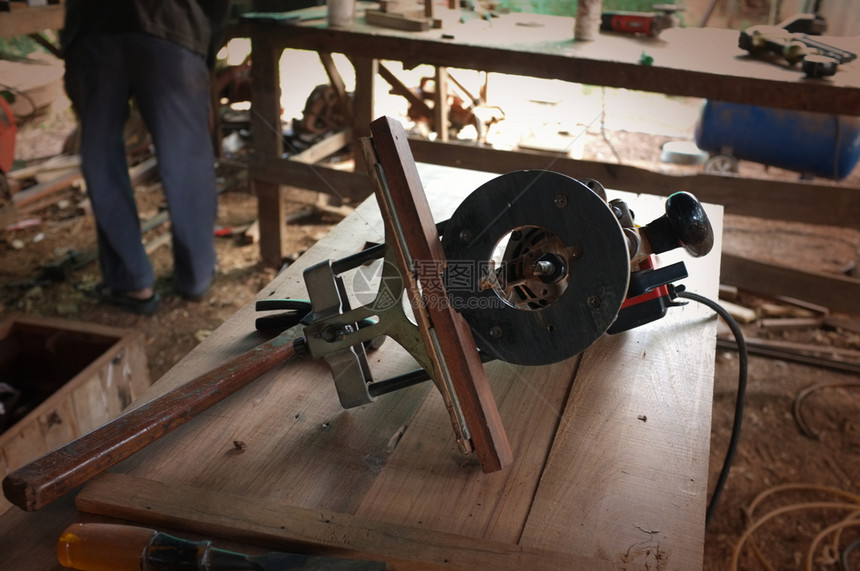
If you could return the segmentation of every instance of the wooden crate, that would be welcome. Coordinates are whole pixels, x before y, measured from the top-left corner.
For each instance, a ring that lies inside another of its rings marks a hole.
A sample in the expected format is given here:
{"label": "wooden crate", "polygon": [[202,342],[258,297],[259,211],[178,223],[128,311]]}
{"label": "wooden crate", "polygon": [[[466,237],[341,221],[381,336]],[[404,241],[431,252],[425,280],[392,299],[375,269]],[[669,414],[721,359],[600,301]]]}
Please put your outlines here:
{"label": "wooden crate", "polygon": [[[0,322],[0,382],[9,384],[21,392],[20,404],[26,400],[34,404],[26,415],[10,426],[0,426],[0,477],[108,421],[116,416],[149,387],[151,383],[141,334],[135,331],[87,323],[15,315]],[[0,514],[11,506],[4,497],[0,497]]]}

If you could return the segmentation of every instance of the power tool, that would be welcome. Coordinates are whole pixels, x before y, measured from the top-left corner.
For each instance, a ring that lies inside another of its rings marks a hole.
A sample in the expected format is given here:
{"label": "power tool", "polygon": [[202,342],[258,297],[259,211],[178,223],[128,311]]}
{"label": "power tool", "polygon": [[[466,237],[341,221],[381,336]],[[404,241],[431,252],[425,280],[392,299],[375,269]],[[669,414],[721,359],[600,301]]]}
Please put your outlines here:
{"label": "power tool", "polygon": [[604,11],[601,15],[601,30],[652,37],[657,37],[662,30],[676,26],[676,18],[675,14],[684,8],[675,4],[658,4],[653,6],[654,12]]}
{"label": "power tool", "polygon": [[738,46],[753,55],[773,54],[782,58],[791,66],[801,63],[801,69],[807,78],[819,78],[835,75],[838,65],[852,61],[857,58],[856,54],[825,43],[812,37],[826,30],[826,24],[821,17],[811,14],[800,14],[790,18],[775,26],[763,25],[753,26],[740,32]]}

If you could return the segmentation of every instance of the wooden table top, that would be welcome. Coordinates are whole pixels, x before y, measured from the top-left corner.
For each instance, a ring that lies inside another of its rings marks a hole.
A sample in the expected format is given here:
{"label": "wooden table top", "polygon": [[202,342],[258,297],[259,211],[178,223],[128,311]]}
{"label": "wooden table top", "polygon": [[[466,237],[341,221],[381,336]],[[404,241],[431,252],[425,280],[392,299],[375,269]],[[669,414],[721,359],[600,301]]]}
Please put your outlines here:
{"label": "wooden table top", "polygon": [[[281,50],[287,47],[401,61],[408,65],[429,64],[512,74],[774,107],[854,115],[860,113],[860,60],[841,65],[835,77],[807,80],[797,66],[792,67],[777,59],[765,61],[752,57],[738,46],[739,31],[713,28],[672,28],[664,31],[656,38],[642,38],[612,33],[601,33],[594,42],[573,41],[573,18],[521,13],[502,14],[487,21],[467,11],[443,15],[444,27],[423,32],[412,32],[366,25],[362,9],[376,4],[360,2],[356,22],[344,28],[328,28],[325,19],[325,6],[290,12],[302,18],[300,24],[287,26],[263,22],[244,23],[242,31]],[[860,37],[821,37],[823,41],[860,54]],[[640,63],[644,54],[654,59],[650,66]]]}
{"label": "wooden table top", "polygon": [[13,37],[42,32],[47,29],[54,30],[62,29],[64,24],[65,8],[64,4],[38,5],[23,5],[17,2],[9,2],[7,11],[0,12],[0,37]]}
{"label": "wooden table top", "polygon": [[[702,566],[712,400],[716,320],[708,310],[692,304],[670,310],[666,318],[626,333],[601,338],[582,354],[557,364],[532,368],[492,362],[486,370],[516,457],[512,467],[484,475],[475,458],[459,453],[441,399],[430,382],[385,396],[373,404],[345,411],[339,406],[329,370],[322,361],[297,361],[271,372],[84,487],[76,496],[77,514],[68,498],[31,515],[12,509],[0,518],[0,549],[5,563],[27,562],[26,569],[56,569],[52,547],[64,525],[98,515],[284,550],[301,549],[360,558],[385,558],[393,568],[614,568],[622,562],[632,568],[694,569]],[[340,258],[384,237],[378,208],[372,197],[259,293],[257,298],[306,297],[301,271],[326,258]],[[254,330],[255,308],[247,304],[150,388],[143,400],[162,394],[263,341]],[[462,198],[494,175],[419,164],[419,170],[437,221],[448,217]],[[684,282],[690,290],[717,298],[723,209],[706,205],[718,238],[712,254],[693,260],[674,252],[659,258],[660,265],[684,258],[691,277]],[[377,379],[412,369],[414,362],[390,340],[369,357]],[[610,197],[625,197],[642,224],[662,214],[663,198],[609,191]]]}

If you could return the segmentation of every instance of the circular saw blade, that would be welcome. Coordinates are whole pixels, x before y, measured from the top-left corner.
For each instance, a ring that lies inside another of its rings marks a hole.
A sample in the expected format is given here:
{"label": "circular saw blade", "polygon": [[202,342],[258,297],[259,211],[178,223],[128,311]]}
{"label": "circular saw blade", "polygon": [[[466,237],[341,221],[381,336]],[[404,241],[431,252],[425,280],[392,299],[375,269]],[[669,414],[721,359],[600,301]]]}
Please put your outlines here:
{"label": "circular saw blade", "polygon": [[477,346],[494,357],[514,364],[535,365],[557,362],[580,353],[605,332],[615,319],[626,296],[630,273],[628,245],[617,219],[605,201],[582,183],[570,177],[552,171],[531,170],[510,172],[485,183],[464,200],[447,223],[442,241],[447,260],[445,277],[449,303],[464,316],[472,329]]}

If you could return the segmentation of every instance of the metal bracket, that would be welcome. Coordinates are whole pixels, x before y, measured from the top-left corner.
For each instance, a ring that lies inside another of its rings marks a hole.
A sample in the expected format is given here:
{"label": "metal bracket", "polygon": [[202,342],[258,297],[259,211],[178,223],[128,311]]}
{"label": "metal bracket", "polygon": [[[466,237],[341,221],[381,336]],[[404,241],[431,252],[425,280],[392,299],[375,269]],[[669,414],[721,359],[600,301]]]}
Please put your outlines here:
{"label": "metal bracket", "polygon": [[370,395],[366,385],[372,380],[364,346],[360,341],[343,348],[335,348],[328,342],[346,338],[358,331],[358,320],[351,322],[344,320],[344,314],[349,312],[350,305],[342,279],[334,273],[330,259],[304,270],[304,279],[311,298],[314,320],[312,324],[306,328],[306,338],[311,354],[322,355],[332,370],[336,388],[341,405],[345,408],[350,408],[373,402],[375,398]]}
{"label": "metal bracket", "polygon": [[[337,271],[345,272],[354,269],[368,260],[363,258],[351,262],[347,259],[334,262],[327,260],[305,270],[304,277],[314,311],[313,322],[304,330],[311,355],[324,357],[330,366],[342,406],[349,408],[370,403],[376,399],[368,390],[374,380],[366,359],[365,344],[385,336],[391,338],[407,350],[425,370],[431,370],[432,364],[428,358],[416,326],[409,318],[403,304],[404,285],[399,270],[390,259],[390,249],[386,248],[378,290],[375,299],[368,304],[352,308],[341,276]],[[363,321],[367,326],[358,326]]]}

